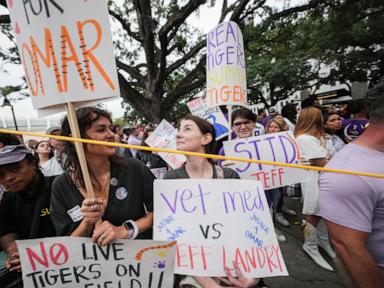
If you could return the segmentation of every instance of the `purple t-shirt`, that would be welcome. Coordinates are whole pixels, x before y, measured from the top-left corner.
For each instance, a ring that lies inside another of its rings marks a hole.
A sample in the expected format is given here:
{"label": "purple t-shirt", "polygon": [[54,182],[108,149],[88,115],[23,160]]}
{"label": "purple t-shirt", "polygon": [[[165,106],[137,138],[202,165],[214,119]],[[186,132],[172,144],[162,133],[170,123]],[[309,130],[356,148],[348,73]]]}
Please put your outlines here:
{"label": "purple t-shirt", "polygon": [[[384,268],[384,179],[332,173],[322,173],[319,180],[320,194],[320,213],[322,217],[336,224],[360,231],[370,233],[366,243],[367,248],[380,267]],[[350,143],[333,157],[326,167],[338,169],[384,174],[384,153],[358,145]]]}
{"label": "purple t-shirt", "polygon": [[349,142],[353,140],[363,133],[369,121],[366,119],[362,120],[356,119],[343,119],[342,124],[343,129],[344,139]]}

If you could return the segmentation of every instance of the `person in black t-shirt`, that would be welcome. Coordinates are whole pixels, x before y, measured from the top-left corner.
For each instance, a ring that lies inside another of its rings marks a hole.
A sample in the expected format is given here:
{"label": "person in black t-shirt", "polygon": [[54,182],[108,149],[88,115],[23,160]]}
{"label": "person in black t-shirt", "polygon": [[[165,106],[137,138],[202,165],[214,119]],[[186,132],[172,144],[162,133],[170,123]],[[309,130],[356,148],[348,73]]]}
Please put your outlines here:
{"label": "person in black t-shirt", "polygon": [[[153,183],[154,177],[150,170],[141,162],[133,158],[125,159],[117,156],[115,147],[91,144],[84,144],[84,151],[90,174],[90,178],[95,194],[95,198],[88,197],[74,144],[70,142],[65,142],[64,152],[67,156],[63,166],[67,172],[57,177],[53,183],[51,205],[51,216],[58,235],[65,236],[71,236],[92,237],[93,241],[99,245],[106,245],[116,239],[133,239],[137,238],[152,239],[153,209]],[[109,113],[96,107],[84,107],[76,111],[81,137],[100,141],[115,142],[115,135],[112,130],[112,121]],[[62,135],[68,137],[71,133],[67,117],[62,122]],[[101,222],[99,226],[95,224]]]}
{"label": "person in black t-shirt", "polygon": [[53,178],[45,178],[39,169],[34,157],[29,150],[22,145],[8,145],[0,150],[0,183],[6,190],[0,203],[0,247],[9,255],[4,266],[0,265],[0,279],[1,287],[19,287],[21,284],[21,269],[18,251],[15,240],[20,239],[30,239],[55,236],[55,231],[51,222],[48,208],[50,201],[50,188]]}

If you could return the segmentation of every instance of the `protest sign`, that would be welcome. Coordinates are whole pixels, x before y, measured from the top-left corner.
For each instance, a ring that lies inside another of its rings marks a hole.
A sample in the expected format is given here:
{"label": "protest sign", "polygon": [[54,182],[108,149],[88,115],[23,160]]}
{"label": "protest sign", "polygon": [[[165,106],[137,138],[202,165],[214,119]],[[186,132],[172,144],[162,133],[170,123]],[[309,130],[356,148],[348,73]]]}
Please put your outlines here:
{"label": "protest sign", "polygon": [[164,175],[169,171],[167,167],[163,167],[159,168],[156,168],[150,169],[152,173],[156,178],[157,179],[163,179]]}
{"label": "protest sign", "polygon": [[258,105],[256,104],[252,105],[249,105],[248,109],[252,111],[255,115],[258,115]]}
{"label": "protest sign", "polygon": [[231,105],[247,105],[247,92],[246,81],[245,58],[243,41],[243,37],[240,28],[235,22],[230,21],[221,23],[213,29],[207,35],[207,59],[206,64],[207,88],[207,94],[206,101],[208,106]]}
{"label": "protest sign", "polygon": [[82,287],[86,288],[109,287],[140,287],[157,288],[162,287],[167,288],[173,286],[173,278],[175,250],[175,242],[157,242],[149,240],[119,240],[105,246],[97,246],[90,238],[70,237],[48,238],[16,241],[20,255],[24,287],[33,288],[48,287],[65,288]]}
{"label": "protest sign", "polygon": [[197,98],[187,103],[189,109],[192,114],[204,119],[211,123],[214,126],[216,134],[216,141],[228,135],[228,122],[222,112],[218,106],[212,107],[208,107],[205,101],[201,98]]}
{"label": "protest sign", "polygon": [[[177,130],[168,122],[164,118],[155,130],[145,141],[150,147],[162,148],[169,149],[176,149],[176,138]],[[166,163],[172,168],[174,169],[178,168],[184,164],[187,158],[183,155],[170,153],[158,152],[159,156],[163,158]]]}
{"label": "protest sign", "polygon": [[[297,143],[291,131],[285,131],[283,132],[267,134],[249,138],[236,139],[231,141],[224,142],[223,144],[225,155],[235,157],[250,159],[261,160],[294,164],[298,164],[300,159],[300,151]],[[271,189],[305,181],[307,173],[307,170],[267,165],[250,163],[236,162],[231,168],[238,172],[242,179],[253,179],[262,181],[264,189]]]}
{"label": "protest sign", "polygon": [[175,179],[170,180],[155,180],[154,189],[154,239],[171,241],[177,240],[175,267],[175,273],[199,276],[225,276],[224,267],[233,268],[233,261],[237,262],[241,271],[248,277],[268,277],[284,275],[288,275],[286,268],[275,233],[268,205],[260,181],[232,179]]}
{"label": "protest sign", "polygon": [[39,115],[46,115],[52,113],[61,112],[65,109],[63,103],[76,102],[76,107],[89,105],[93,103],[98,103],[103,99],[119,96],[119,89],[108,14],[107,2],[103,0],[84,1],[70,0],[63,0],[49,1],[45,0],[33,1],[29,0],[19,1],[8,0],[7,4],[14,29],[21,59],[29,88],[34,109],[38,109]]}

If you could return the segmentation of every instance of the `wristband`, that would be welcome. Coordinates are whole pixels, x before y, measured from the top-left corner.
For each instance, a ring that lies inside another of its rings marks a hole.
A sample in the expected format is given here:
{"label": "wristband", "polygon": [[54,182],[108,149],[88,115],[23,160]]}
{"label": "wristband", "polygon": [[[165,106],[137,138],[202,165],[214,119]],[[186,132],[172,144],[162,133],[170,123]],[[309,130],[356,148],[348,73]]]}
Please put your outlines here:
{"label": "wristband", "polygon": [[122,225],[128,230],[126,231],[133,231],[132,233],[128,235],[126,239],[134,239],[138,236],[139,230],[137,225],[135,221],[131,220],[124,221]]}

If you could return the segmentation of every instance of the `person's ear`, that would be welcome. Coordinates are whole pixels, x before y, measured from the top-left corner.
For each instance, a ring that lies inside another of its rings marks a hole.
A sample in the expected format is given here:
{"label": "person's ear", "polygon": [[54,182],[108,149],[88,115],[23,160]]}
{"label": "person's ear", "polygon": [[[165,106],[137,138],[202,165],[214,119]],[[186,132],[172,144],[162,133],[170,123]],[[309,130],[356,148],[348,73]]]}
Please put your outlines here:
{"label": "person's ear", "polygon": [[204,135],[202,139],[202,146],[206,146],[207,145],[213,141],[213,138],[211,133],[208,133]]}

